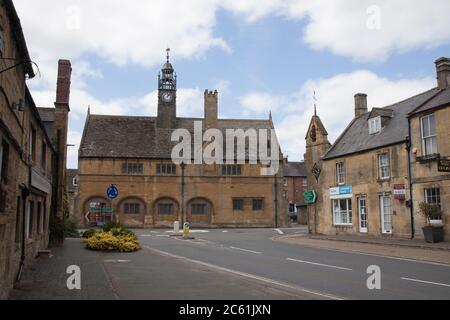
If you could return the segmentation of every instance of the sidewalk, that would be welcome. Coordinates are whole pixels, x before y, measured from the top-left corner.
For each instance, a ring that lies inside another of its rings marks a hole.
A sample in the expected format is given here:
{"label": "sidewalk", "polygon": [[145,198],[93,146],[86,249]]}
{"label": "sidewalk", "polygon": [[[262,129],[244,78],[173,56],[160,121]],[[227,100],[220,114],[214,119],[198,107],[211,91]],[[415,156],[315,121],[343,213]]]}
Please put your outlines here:
{"label": "sidewalk", "polygon": [[380,238],[364,236],[359,236],[343,235],[337,236],[315,235],[310,235],[308,236],[310,239],[323,240],[327,240],[347,242],[351,242],[373,244],[377,244],[395,246],[426,249],[443,250],[450,251],[450,242],[434,243],[428,243],[424,240],[416,239],[410,239],[388,238]]}
{"label": "sidewalk", "polygon": [[337,236],[307,235],[291,235],[278,237],[273,240],[290,244],[325,249],[374,255],[431,262],[436,263],[450,264],[450,243],[427,243],[423,240],[384,239],[370,237],[348,236]]}
{"label": "sidewalk", "polygon": [[[167,256],[157,254],[145,249],[132,253],[105,253],[86,250],[81,239],[67,239],[63,246],[52,250],[52,255],[39,257],[33,267],[25,269],[21,280],[10,294],[9,300],[114,300],[118,299],[135,300],[226,300],[231,298],[239,300],[293,300],[318,298],[311,294],[297,290],[282,287],[251,279],[210,268],[206,266],[201,266]],[[69,276],[66,272],[67,266],[76,265],[81,268],[81,290],[68,290],[66,283]]]}

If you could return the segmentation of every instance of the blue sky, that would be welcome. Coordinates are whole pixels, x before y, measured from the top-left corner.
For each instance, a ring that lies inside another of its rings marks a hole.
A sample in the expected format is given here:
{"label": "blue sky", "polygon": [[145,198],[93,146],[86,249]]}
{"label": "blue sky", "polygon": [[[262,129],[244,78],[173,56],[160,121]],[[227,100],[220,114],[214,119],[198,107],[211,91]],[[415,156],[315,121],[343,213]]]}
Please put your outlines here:
{"label": "blue sky", "polygon": [[319,113],[333,141],[353,117],[353,95],[360,92],[369,94],[369,107],[384,106],[419,93],[435,86],[434,59],[450,55],[450,24],[445,13],[450,11],[449,1],[435,0],[432,7],[425,1],[388,1],[342,0],[334,1],[274,0],[220,1],[184,0],[174,2],[155,0],[143,3],[136,0],[109,2],[106,10],[102,1],[63,0],[56,2],[49,0],[33,1],[15,0],[32,58],[40,67],[42,76],[28,82],[38,106],[51,106],[54,100],[58,58],[71,58],[74,70],[72,91],[69,142],[77,145],[69,154],[69,167],[77,167],[77,150],[89,104],[93,113],[154,116],[156,112],[156,77],[165,59],[165,47],[172,47],[171,58],[179,78],[179,116],[203,116],[203,90],[218,89],[220,94],[219,112],[222,117],[242,118],[268,118],[268,112],[272,111],[283,151],[292,160],[303,160],[305,131],[312,113],[312,91],[317,90]]}

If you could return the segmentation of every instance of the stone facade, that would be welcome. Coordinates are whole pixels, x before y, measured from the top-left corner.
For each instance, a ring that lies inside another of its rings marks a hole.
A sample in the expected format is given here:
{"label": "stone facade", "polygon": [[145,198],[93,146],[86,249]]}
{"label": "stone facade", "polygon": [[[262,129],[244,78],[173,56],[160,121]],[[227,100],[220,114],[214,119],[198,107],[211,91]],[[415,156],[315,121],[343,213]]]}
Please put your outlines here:
{"label": "stone facade", "polygon": [[[23,268],[32,264],[39,251],[47,249],[49,238],[49,223],[54,199],[53,188],[55,184],[55,178],[53,162],[57,154],[50,135],[40,116],[40,111],[35,105],[25,81],[34,77],[34,73],[30,63],[23,63],[0,74],[0,232],[0,299],[7,298],[9,289],[13,286]],[[21,61],[30,61],[20,23],[12,1],[4,0],[0,2],[0,30],[3,43],[0,55],[4,57],[15,57]],[[16,61],[1,59],[0,64],[0,70],[4,70],[15,65]]]}
{"label": "stone facade", "polygon": [[[450,178],[449,172],[438,172],[438,161],[449,159],[450,135],[450,90],[445,79],[450,79],[446,72],[450,74],[450,68],[443,67],[442,63],[450,66],[450,60],[444,58],[437,61],[438,79],[438,87],[387,107],[381,108],[374,108],[369,112],[367,106],[367,97],[364,93],[355,95],[355,117],[346,129],[332,146],[328,143],[326,131],[317,114],[312,118],[306,139],[307,148],[305,156],[308,176],[308,186],[317,192],[317,203],[308,207],[310,233],[334,235],[344,234],[407,238],[423,238],[421,228],[426,225],[425,218],[418,213],[419,203],[426,202],[438,203],[442,207],[444,228],[447,238],[450,231],[448,207]],[[432,114],[433,129],[430,140],[434,139],[435,143],[431,148],[433,153],[423,151],[425,143],[423,138],[422,119]]]}
{"label": "stone facade", "polygon": [[[268,227],[288,225],[287,205],[283,179],[283,158],[281,154],[277,161],[281,169],[273,176],[261,176],[261,165],[251,164],[246,160],[243,164],[223,165],[192,164],[187,164],[184,171],[181,166],[172,162],[171,153],[175,144],[170,138],[175,129],[183,129],[194,136],[195,130],[195,123],[200,124],[199,129],[201,135],[208,129],[217,129],[224,134],[227,129],[257,130],[262,129],[270,130],[274,128],[271,120],[239,120],[218,118],[218,92],[205,90],[205,117],[197,119],[189,118],[176,118],[176,79],[173,68],[168,59],[159,78],[158,117],[125,117],[92,115],[88,112],[79,154],[79,183],[78,194],[79,208],[74,208],[79,220],[87,224],[97,223],[100,216],[104,216],[104,221],[115,219],[129,226],[136,227],[172,227],[175,221],[188,221],[195,227]],[[106,191],[113,184],[119,189],[119,196],[112,201],[107,198]],[[89,212],[92,219],[88,222],[85,217]],[[204,150],[208,143],[199,146]]]}
{"label": "stone facade", "polygon": [[304,162],[291,162],[287,161],[285,164],[284,171],[285,183],[288,200],[289,208],[289,212],[297,212],[297,220],[299,224],[306,225],[307,223],[307,206],[304,199],[304,194],[307,189],[307,183],[306,166]]}

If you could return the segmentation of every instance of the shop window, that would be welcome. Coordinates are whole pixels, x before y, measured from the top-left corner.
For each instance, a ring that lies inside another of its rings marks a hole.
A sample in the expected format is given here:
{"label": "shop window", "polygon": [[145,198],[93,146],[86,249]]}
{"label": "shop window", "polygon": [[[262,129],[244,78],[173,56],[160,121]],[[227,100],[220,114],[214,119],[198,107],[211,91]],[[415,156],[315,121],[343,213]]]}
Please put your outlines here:
{"label": "shop window", "polygon": [[352,224],[352,199],[339,199],[335,200],[332,200],[333,214],[333,224],[337,226],[351,226]]}

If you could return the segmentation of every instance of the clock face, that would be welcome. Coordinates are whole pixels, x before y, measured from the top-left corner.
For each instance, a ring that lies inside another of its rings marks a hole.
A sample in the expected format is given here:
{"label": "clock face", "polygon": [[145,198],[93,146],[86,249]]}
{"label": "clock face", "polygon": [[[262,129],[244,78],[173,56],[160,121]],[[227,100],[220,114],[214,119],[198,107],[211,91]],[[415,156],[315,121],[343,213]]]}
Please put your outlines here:
{"label": "clock face", "polygon": [[173,98],[173,94],[171,93],[166,93],[168,92],[164,93],[163,93],[162,97],[164,102],[172,102]]}

